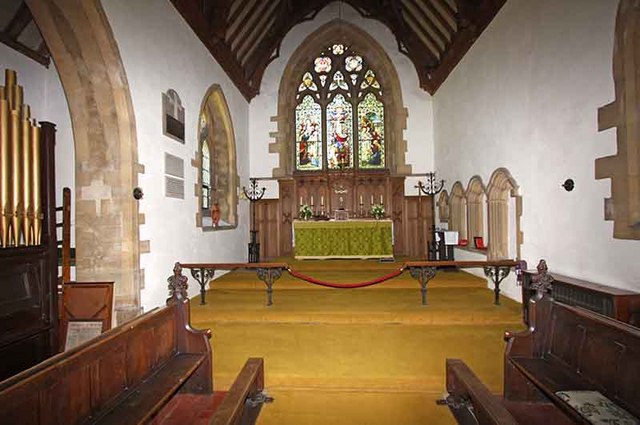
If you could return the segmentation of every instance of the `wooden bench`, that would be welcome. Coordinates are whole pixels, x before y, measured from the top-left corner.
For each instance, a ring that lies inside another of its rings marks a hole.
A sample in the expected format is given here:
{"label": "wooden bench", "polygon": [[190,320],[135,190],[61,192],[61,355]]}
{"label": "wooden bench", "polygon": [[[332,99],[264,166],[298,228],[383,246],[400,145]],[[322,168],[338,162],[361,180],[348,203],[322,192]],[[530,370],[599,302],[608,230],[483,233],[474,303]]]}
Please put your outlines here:
{"label": "wooden bench", "polygon": [[[447,360],[447,388],[449,392],[448,403],[457,417],[462,417],[461,423],[498,424],[586,424],[590,423],[558,395],[558,391],[597,391],[636,418],[640,418],[640,398],[637,393],[640,386],[640,329],[584,309],[565,305],[554,300],[547,294],[540,294],[530,301],[529,311],[530,327],[527,331],[516,333],[506,332],[507,345],[505,355],[504,396],[494,396],[460,360]],[[465,410],[474,414],[476,422],[464,422]]]}
{"label": "wooden bench", "polygon": [[[209,341],[211,332],[192,329],[189,323],[189,304],[179,291],[168,300],[166,307],[154,310],[137,318],[69,351],[57,355],[19,374],[0,383],[0,423],[30,425],[61,424],[145,424],[155,417],[167,402],[180,393],[213,395],[212,380],[212,353]],[[238,424],[243,415],[256,418],[260,408],[260,403],[246,403],[247,399],[260,394],[263,388],[263,359],[249,359],[215,413],[212,424]]]}

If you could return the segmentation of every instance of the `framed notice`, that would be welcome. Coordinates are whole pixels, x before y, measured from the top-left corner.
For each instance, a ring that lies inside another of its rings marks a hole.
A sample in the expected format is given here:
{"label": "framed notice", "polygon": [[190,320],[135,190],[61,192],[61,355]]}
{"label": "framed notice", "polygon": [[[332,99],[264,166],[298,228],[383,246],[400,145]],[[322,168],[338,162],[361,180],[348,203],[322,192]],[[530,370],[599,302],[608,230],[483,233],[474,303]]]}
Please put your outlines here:
{"label": "framed notice", "polygon": [[68,350],[97,337],[102,333],[103,321],[69,321],[67,324],[65,346],[65,350]]}

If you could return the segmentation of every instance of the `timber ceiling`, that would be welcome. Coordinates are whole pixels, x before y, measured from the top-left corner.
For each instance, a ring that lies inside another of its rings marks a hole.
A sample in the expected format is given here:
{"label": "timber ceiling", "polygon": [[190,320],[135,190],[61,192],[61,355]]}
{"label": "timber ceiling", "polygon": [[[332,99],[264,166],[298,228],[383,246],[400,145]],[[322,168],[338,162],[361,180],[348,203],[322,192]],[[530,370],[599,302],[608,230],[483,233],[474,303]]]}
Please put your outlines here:
{"label": "timber ceiling", "polygon": [[50,61],[50,54],[36,25],[29,9],[23,0],[0,0],[0,42],[1,42],[33,59],[48,68]]}
{"label": "timber ceiling", "polygon": [[[249,101],[258,94],[263,74],[268,64],[278,56],[280,43],[291,28],[301,22],[312,19],[323,7],[335,0],[171,0],[176,8]],[[432,94],[435,92],[497,13],[506,0],[343,0],[365,17],[375,19],[386,25],[396,37],[399,50],[410,58],[418,74],[421,88]]]}

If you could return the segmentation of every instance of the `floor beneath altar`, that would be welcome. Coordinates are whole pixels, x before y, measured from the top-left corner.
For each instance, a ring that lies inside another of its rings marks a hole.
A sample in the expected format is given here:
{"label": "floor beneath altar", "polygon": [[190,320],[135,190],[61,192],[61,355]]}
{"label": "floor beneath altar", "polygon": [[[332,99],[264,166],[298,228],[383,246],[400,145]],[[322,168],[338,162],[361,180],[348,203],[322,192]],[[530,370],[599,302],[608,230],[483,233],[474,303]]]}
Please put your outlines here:
{"label": "floor beneath altar", "polygon": [[[192,302],[192,323],[197,328],[211,328],[213,332],[214,362],[214,381],[217,389],[227,388],[247,357],[265,357],[266,388],[276,401],[263,408],[259,424],[449,424],[454,422],[446,407],[436,406],[435,401],[442,397],[445,387],[445,357],[463,358],[494,392],[501,391],[502,376],[503,330],[521,329],[519,304],[504,298],[500,306],[493,306],[493,292],[487,289],[485,280],[464,272],[442,270],[429,284],[428,306],[421,306],[419,285],[407,272],[382,284],[360,289],[331,289],[312,285],[285,274],[274,284],[274,305],[267,308],[264,287],[253,272],[237,271],[216,279],[207,294],[207,305],[201,306],[197,297]],[[338,283],[349,283],[369,280],[401,267],[402,261],[391,263],[340,260],[298,261],[286,258],[291,267],[315,278]]]}

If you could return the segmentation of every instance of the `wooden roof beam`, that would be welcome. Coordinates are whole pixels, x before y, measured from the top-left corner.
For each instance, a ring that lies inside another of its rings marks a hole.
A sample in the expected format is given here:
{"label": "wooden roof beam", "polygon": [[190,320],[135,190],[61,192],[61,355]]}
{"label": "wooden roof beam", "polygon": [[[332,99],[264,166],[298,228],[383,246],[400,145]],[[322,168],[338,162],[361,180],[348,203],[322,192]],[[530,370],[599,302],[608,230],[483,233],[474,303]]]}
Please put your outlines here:
{"label": "wooden roof beam", "polygon": [[27,5],[23,1],[18,8],[17,12],[9,22],[5,28],[4,33],[9,37],[17,41],[19,36],[27,26],[33,19],[30,11]]}
{"label": "wooden roof beam", "polygon": [[248,102],[258,93],[248,84],[244,70],[240,63],[227,44],[221,40],[213,37],[209,23],[206,21],[198,5],[198,0],[171,0],[174,6],[186,21],[205,46],[231,79]]}
{"label": "wooden roof beam", "polygon": [[[443,52],[450,43],[450,38],[444,35],[431,20],[425,12],[420,7],[415,0],[403,0],[406,9],[411,11],[413,15],[419,15],[414,18],[415,22],[419,22],[424,31],[429,38],[431,42],[437,46],[440,54]],[[434,38],[431,31],[434,29],[440,34],[437,34],[440,42]]]}
{"label": "wooden roof beam", "polygon": [[424,3],[429,11],[433,14],[440,25],[448,32],[450,36],[456,31],[442,14],[439,9],[434,6],[432,2],[434,0],[425,0]]}
{"label": "wooden roof beam", "polygon": [[307,0],[302,4],[297,4],[289,0],[283,0],[278,7],[279,12],[276,21],[271,27],[259,43],[252,54],[246,58],[245,65],[249,76],[249,80],[254,87],[258,88],[265,70],[268,65],[273,59],[277,57],[274,53],[289,30],[295,25],[306,20],[309,15],[317,13],[326,4],[326,0]]}
{"label": "wooden roof beam", "polygon": [[236,54],[241,62],[243,54],[247,47],[247,43],[255,39],[255,33],[259,26],[265,14],[269,14],[269,11],[273,11],[278,2],[277,0],[267,1],[261,2],[259,6],[252,15],[250,19],[243,26],[246,28],[237,39],[233,40],[232,49]]}
{"label": "wooden roof beam", "polygon": [[[227,35],[226,39],[229,46],[233,46],[236,42],[239,35],[244,31],[249,20],[252,19],[256,11],[263,6],[265,2],[260,1],[262,0],[258,0],[253,2],[249,5],[243,6],[241,7],[245,10],[236,21],[232,22],[229,29],[230,31]],[[233,47],[230,49],[233,50]]]}

